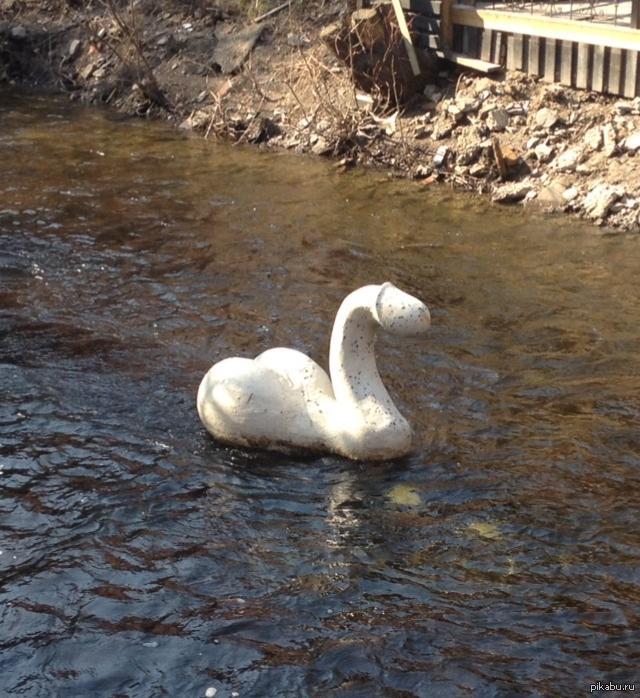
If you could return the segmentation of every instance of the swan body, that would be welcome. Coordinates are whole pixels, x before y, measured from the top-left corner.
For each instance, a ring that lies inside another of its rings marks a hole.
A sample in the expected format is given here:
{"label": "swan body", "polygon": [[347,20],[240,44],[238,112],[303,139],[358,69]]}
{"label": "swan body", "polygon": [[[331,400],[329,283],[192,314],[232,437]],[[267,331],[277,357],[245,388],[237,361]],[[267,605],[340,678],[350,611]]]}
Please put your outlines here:
{"label": "swan body", "polygon": [[253,359],[235,357],[225,359],[215,364],[202,379],[197,396],[198,413],[207,430],[221,441],[237,445],[283,451],[300,450],[330,451],[354,459],[388,459],[405,455],[411,448],[412,430],[391,399],[382,382],[375,363],[374,345],[378,329],[403,336],[420,336],[430,327],[430,311],[422,302],[388,283],[365,286],[348,295],[339,308],[332,331],[330,347],[330,377],[317,363],[299,351],[286,348],[269,349]]}

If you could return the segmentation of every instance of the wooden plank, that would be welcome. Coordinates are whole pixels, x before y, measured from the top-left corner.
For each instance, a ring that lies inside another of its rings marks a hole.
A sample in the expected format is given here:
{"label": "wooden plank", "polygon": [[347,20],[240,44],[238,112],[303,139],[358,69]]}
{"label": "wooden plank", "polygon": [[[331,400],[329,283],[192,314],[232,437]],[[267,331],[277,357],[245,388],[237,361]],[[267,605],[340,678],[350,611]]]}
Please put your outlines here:
{"label": "wooden plank", "polygon": [[560,72],[560,83],[564,85],[571,86],[572,82],[573,47],[572,43],[568,41],[562,41],[561,49]]}
{"label": "wooden plank", "polygon": [[556,48],[558,44],[555,39],[545,39],[544,62],[543,78],[545,82],[552,83],[556,81]]}
{"label": "wooden plank", "polygon": [[591,90],[598,92],[604,92],[605,86],[605,67],[606,47],[602,46],[594,46],[591,76]]}
{"label": "wooden plank", "polygon": [[461,26],[453,27],[453,39],[452,50],[464,53],[463,48],[463,41],[464,35],[466,28]]}
{"label": "wooden plank", "polygon": [[640,29],[640,0],[631,0],[631,8],[630,27],[633,29]]}
{"label": "wooden plank", "polygon": [[462,53],[467,55],[471,55],[471,44],[472,34],[476,29],[469,27],[458,27],[463,31],[462,40]]}
{"label": "wooden plank", "polygon": [[430,34],[431,35],[423,34],[417,34],[416,39],[416,45],[422,49],[437,50],[442,48],[440,38],[438,35]]}
{"label": "wooden plank", "polygon": [[506,66],[507,70],[515,70],[515,39],[513,35],[508,35],[507,40],[507,51]]}
{"label": "wooden plank", "polygon": [[541,75],[540,66],[540,45],[541,41],[539,37],[530,36],[529,40],[528,61],[527,73],[534,75]]}
{"label": "wooden plank", "polygon": [[491,58],[491,48],[493,36],[493,32],[490,30],[484,30],[482,33],[480,57],[481,60],[489,62]]}
{"label": "wooden plank", "polygon": [[440,32],[440,22],[438,18],[432,17],[424,17],[417,15],[411,21],[411,29],[426,34],[435,34]]}
{"label": "wooden plank", "polygon": [[416,53],[407,24],[405,16],[399,0],[392,0],[392,3],[400,31],[411,66],[414,76],[420,75],[421,71]]}
{"label": "wooden plank", "polygon": [[437,51],[436,54],[439,58],[443,58],[458,65],[458,66],[474,70],[478,72],[489,74],[502,71],[502,66],[500,65],[478,59],[468,57],[468,56],[447,50],[442,51]]}
{"label": "wooden plank", "polygon": [[451,12],[453,5],[453,0],[442,0],[441,4],[440,21],[440,36],[443,47],[447,49],[451,49],[453,42],[453,22]]}
{"label": "wooden plank", "polygon": [[508,37],[507,62],[507,69],[512,70],[523,70],[523,50],[524,44],[522,35],[513,35]]}
{"label": "wooden plank", "polygon": [[625,97],[632,98],[638,95],[638,52],[634,51],[626,51],[625,64],[623,93]]}
{"label": "wooden plank", "polygon": [[578,47],[576,73],[576,88],[586,89],[588,88],[590,72],[590,45],[585,43],[579,43]]}
{"label": "wooden plank", "polygon": [[522,13],[506,12],[488,9],[481,9],[466,5],[455,4],[451,9],[452,22],[456,24],[518,34],[563,40],[578,43],[584,42],[594,45],[602,45],[621,49],[640,50],[640,35],[637,30],[621,26],[615,26]]}
{"label": "wooden plank", "polygon": [[494,41],[491,55],[489,59],[491,62],[502,65],[503,61],[502,54],[502,49],[504,34],[503,32],[494,32]]}
{"label": "wooden plank", "polygon": [[609,67],[606,91],[613,94],[622,94],[621,85],[623,59],[622,49],[612,48],[610,54]]}
{"label": "wooden plank", "polygon": [[430,16],[439,16],[441,11],[441,0],[400,0],[403,10]]}

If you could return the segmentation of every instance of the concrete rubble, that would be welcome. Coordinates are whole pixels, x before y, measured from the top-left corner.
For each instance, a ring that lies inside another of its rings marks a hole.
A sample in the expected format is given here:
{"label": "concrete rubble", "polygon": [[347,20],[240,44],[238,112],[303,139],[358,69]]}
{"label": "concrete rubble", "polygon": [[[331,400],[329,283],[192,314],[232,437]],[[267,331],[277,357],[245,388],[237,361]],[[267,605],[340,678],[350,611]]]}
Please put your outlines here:
{"label": "concrete rubble", "polygon": [[640,232],[638,204],[640,200],[640,143],[640,99],[615,101],[605,96],[544,83],[536,78],[517,73],[512,73],[498,80],[468,76],[460,78],[455,95],[442,94],[434,100],[435,87],[426,91],[427,97],[435,102],[429,116],[423,117],[419,129],[421,139],[429,129],[435,150],[446,148],[449,177],[443,175],[443,167],[438,170],[439,178],[451,179],[469,189],[490,194],[495,203],[535,205],[549,211],[564,211],[589,219],[597,224]]}

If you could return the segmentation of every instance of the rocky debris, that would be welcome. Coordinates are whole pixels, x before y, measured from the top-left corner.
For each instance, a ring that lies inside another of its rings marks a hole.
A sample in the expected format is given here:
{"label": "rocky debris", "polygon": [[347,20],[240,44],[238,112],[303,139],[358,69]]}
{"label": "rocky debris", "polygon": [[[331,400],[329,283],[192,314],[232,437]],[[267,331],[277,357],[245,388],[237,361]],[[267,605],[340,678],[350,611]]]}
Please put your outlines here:
{"label": "rocky debris", "polygon": [[625,150],[629,152],[634,153],[640,148],[640,131],[633,131],[624,141],[623,146]]}
{"label": "rocky debris", "polygon": [[603,129],[603,150],[607,157],[611,157],[617,151],[617,138],[618,138],[616,130],[612,123],[607,123]]}
{"label": "rocky debris", "polygon": [[594,151],[598,150],[602,147],[603,143],[603,130],[601,126],[596,126],[589,129],[585,134],[583,139],[585,147],[589,150]]}
{"label": "rocky debris", "polygon": [[455,96],[450,96],[439,86],[428,87],[425,91],[430,101],[438,94],[429,128],[422,126],[421,141],[438,153],[447,152],[448,168],[438,168],[457,183],[479,191],[491,193],[493,201],[504,204],[527,203],[535,199],[537,205],[549,210],[573,212],[601,224],[605,223],[635,230],[640,229],[640,215],[633,205],[640,201],[640,173],[636,174],[634,160],[640,150],[640,99],[613,101],[603,96],[595,96],[558,85],[547,86],[530,77],[515,73],[502,81],[485,78],[463,78],[458,82]]}
{"label": "rocky debris", "polygon": [[612,205],[624,194],[624,189],[620,186],[603,183],[598,183],[589,191],[582,204],[583,209],[589,219],[596,220],[604,219]]}
{"label": "rocky debris", "polygon": [[555,159],[552,164],[553,169],[562,172],[573,172],[576,168],[583,158],[583,151],[578,147],[574,147],[566,150]]}
{"label": "rocky debris", "polygon": [[539,204],[548,211],[555,211],[564,209],[566,202],[563,195],[564,195],[565,188],[564,184],[560,181],[555,180],[548,183],[541,188],[538,192],[537,200]]}
{"label": "rocky debris", "polygon": [[562,196],[565,201],[569,203],[575,200],[579,195],[579,191],[576,186],[572,185],[564,190],[562,193]]}
{"label": "rocky debris", "polygon": [[535,128],[549,131],[560,122],[560,118],[559,113],[555,110],[544,106],[533,115],[533,120]]}
{"label": "rocky debris", "polygon": [[523,200],[533,189],[532,185],[527,181],[504,184],[503,185],[495,189],[492,196],[492,201],[499,203],[515,203]]}
{"label": "rocky debris", "polygon": [[432,138],[435,140],[445,139],[450,137],[456,125],[454,121],[446,115],[441,115],[434,125],[432,132]]}
{"label": "rocky debris", "polygon": [[509,123],[509,113],[503,109],[495,108],[488,112],[486,119],[486,123],[489,130],[493,132],[498,131],[504,131]]}
{"label": "rocky debris", "polygon": [[433,163],[434,167],[438,168],[446,166],[448,158],[450,154],[450,149],[446,146],[440,146],[437,151],[433,159]]}
{"label": "rocky debris", "polygon": [[553,157],[555,152],[555,147],[551,146],[546,143],[541,143],[535,146],[534,151],[535,156],[540,163],[546,163],[550,162]]}

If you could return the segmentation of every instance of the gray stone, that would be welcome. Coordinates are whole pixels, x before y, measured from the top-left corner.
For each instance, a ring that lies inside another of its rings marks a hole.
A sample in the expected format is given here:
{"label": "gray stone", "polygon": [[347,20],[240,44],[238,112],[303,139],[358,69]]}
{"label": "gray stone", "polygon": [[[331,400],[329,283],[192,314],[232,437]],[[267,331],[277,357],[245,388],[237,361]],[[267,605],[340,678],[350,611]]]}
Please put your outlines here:
{"label": "gray stone", "polygon": [[10,34],[12,38],[20,40],[27,38],[27,32],[24,26],[20,25],[17,25],[11,28]]}
{"label": "gray stone", "polygon": [[625,150],[635,153],[640,147],[640,131],[635,131],[626,138],[623,145],[624,145]]}
{"label": "gray stone", "polygon": [[476,95],[480,96],[482,93],[487,92],[490,94],[494,93],[495,91],[496,84],[494,80],[484,77],[486,78],[480,78],[475,81],[472,88]]}
{"label": "gray stone", "polygon": [[510,104],[506,108],[506,110],[510,116],[522,116],[528,114],[528,103],[521,103],[515,102]]}
{"label": "gray stone", "polygon": [[483,152],[483,148],[478,145],[473,145],[466,148],[460,153],[458,154],[456,162],[461,165],[470,165],[477,161]]}
{"label": "gray stone", "polygon": [[525,182],[517,182],[515,183],[506,184],[497,188],[492,195],[492,201],[499,203],[515,203],[524,199],[532,189],[531,183]]}
{"label": "gray stone", "polygon": [[539,162],[545,163],[550,161],[552,157],[554,152],[554,148],[544,143],[541,143],[535,147],[534,150],[535,155]]}
{"label": "gray stone", "polygon": [[447,119],[440,118],[436,123],[433,130],[432,137],[434,140],[438,140],[446,138],[450,136],[453,130],[454,124]]}
{"label": "gray stone", "polygon": [[326,139],[322,136],[318,136],[313,144],[311,148],[311,152],[316,155],[322,156],[330,153],[333,149]]}
{"label": "gray stone", "polygon": [[217,65],[223,74],[229,74],[237,72],[243,64],[264,30],[263,24],[249,26],[234,33],[218,37],[218,42],[214,50],[212,58],[212,64]]}
{"label": "gray stone", "polygon": [[618,114],[630,114],[633,110],[633,102],[625,100],[621,100],[614,104],[614,108]]}
{"label": "gray stone", "polygon": [[509,115],[507,111],[502,109],[493,109],[487,114],[486,121],[488,128],[492,131],[504,131],[509,122]]}
{"label": "gray stone", "polygon": [[578,148],[570,148],[559,155],[553,163],[553,168],[558,171],[563,172],[570,172],[575,171],[576,167],[583,157],[582,151]]}
{"label": "gray stone", "polygon": [[546,107],[544,107],[537,111],[534,117],[534,122],[536,127],[548,130],[560,122],[560,117],[557,111]]}
{"label": "gray stone", "polygon": [[443,145],[438,148],[435,155],[433,159],[433,165],[436,167],[441,167],[446,165],[450,153],[450,149],[446,146]]}
{"label": "gray stone", "polygon": [[424,89],[423,92],[424,96],[429,99],[433,99],[433,98],[435,94],[438,90],[437,86],[433,84],[427,84]]}
{"label": "gray stone", "polygon": [[465,113],[463,109],[459,106],[455,104],[449,104],[446,109],[447,113],[454,119],[457,124],[461,123],[465,118]]}
{"label": "gray stone", "polygon": [[583,207],[586,214],[591,219],[596,220],[604,218],[613,204],[625,193],[621,186],[604,183],[599,183],[590,190],[583,202]]}
{"label": "gray stone", "polygon": [[604,147],[604,151],[607,156],[610,157],[616,153],[617,147],[617,134],[615,129],[612,124],[606,124],[603,130]]}
{"label": "gray stone", "polygon": [[416,140],[420,140],[428,138],[432,132],[432,127],[429,125],[421,125],[416,127],[413,136]]}
{"label": "gray stone", "polygon": [[460,97],[456,98],[456,105],[466,114],[473,113],[479,110],[481,104],[479,100],[473,98],[466,96],[468,97]]}
{"label": "gray stone", "polygon": [[303,34],[288,33],[286,38],[286,42],[290,47],[295,48],[307,48],[310,44],[308,37]]}
{"label": "gray stone", "polygon": [[78,39],[74,39],[69,43],[68,55],[69,59],[73,60],[79,52],[81,47],[81,41]]}
{"label": "gray stone", "polygon": [[562,209],[565,205],[565,201],[563,198],[564,185],[558,181],[551,181],[541,189],[538,195],[538,202],[542,205],[551,210]]}
{"label": "gray stone", "polygon": [[594,126],[585,133],[584,138],[584,142],[589,150],[598,150],[602,147],[603,141],[603,129],[599,126]]}
{"label": "gray stone", "polygon": [[487,175],[489,171],[488,166],[486,162],[481,161],[476,163],[469,168],[469,174],[474,177],[483,177]]}

